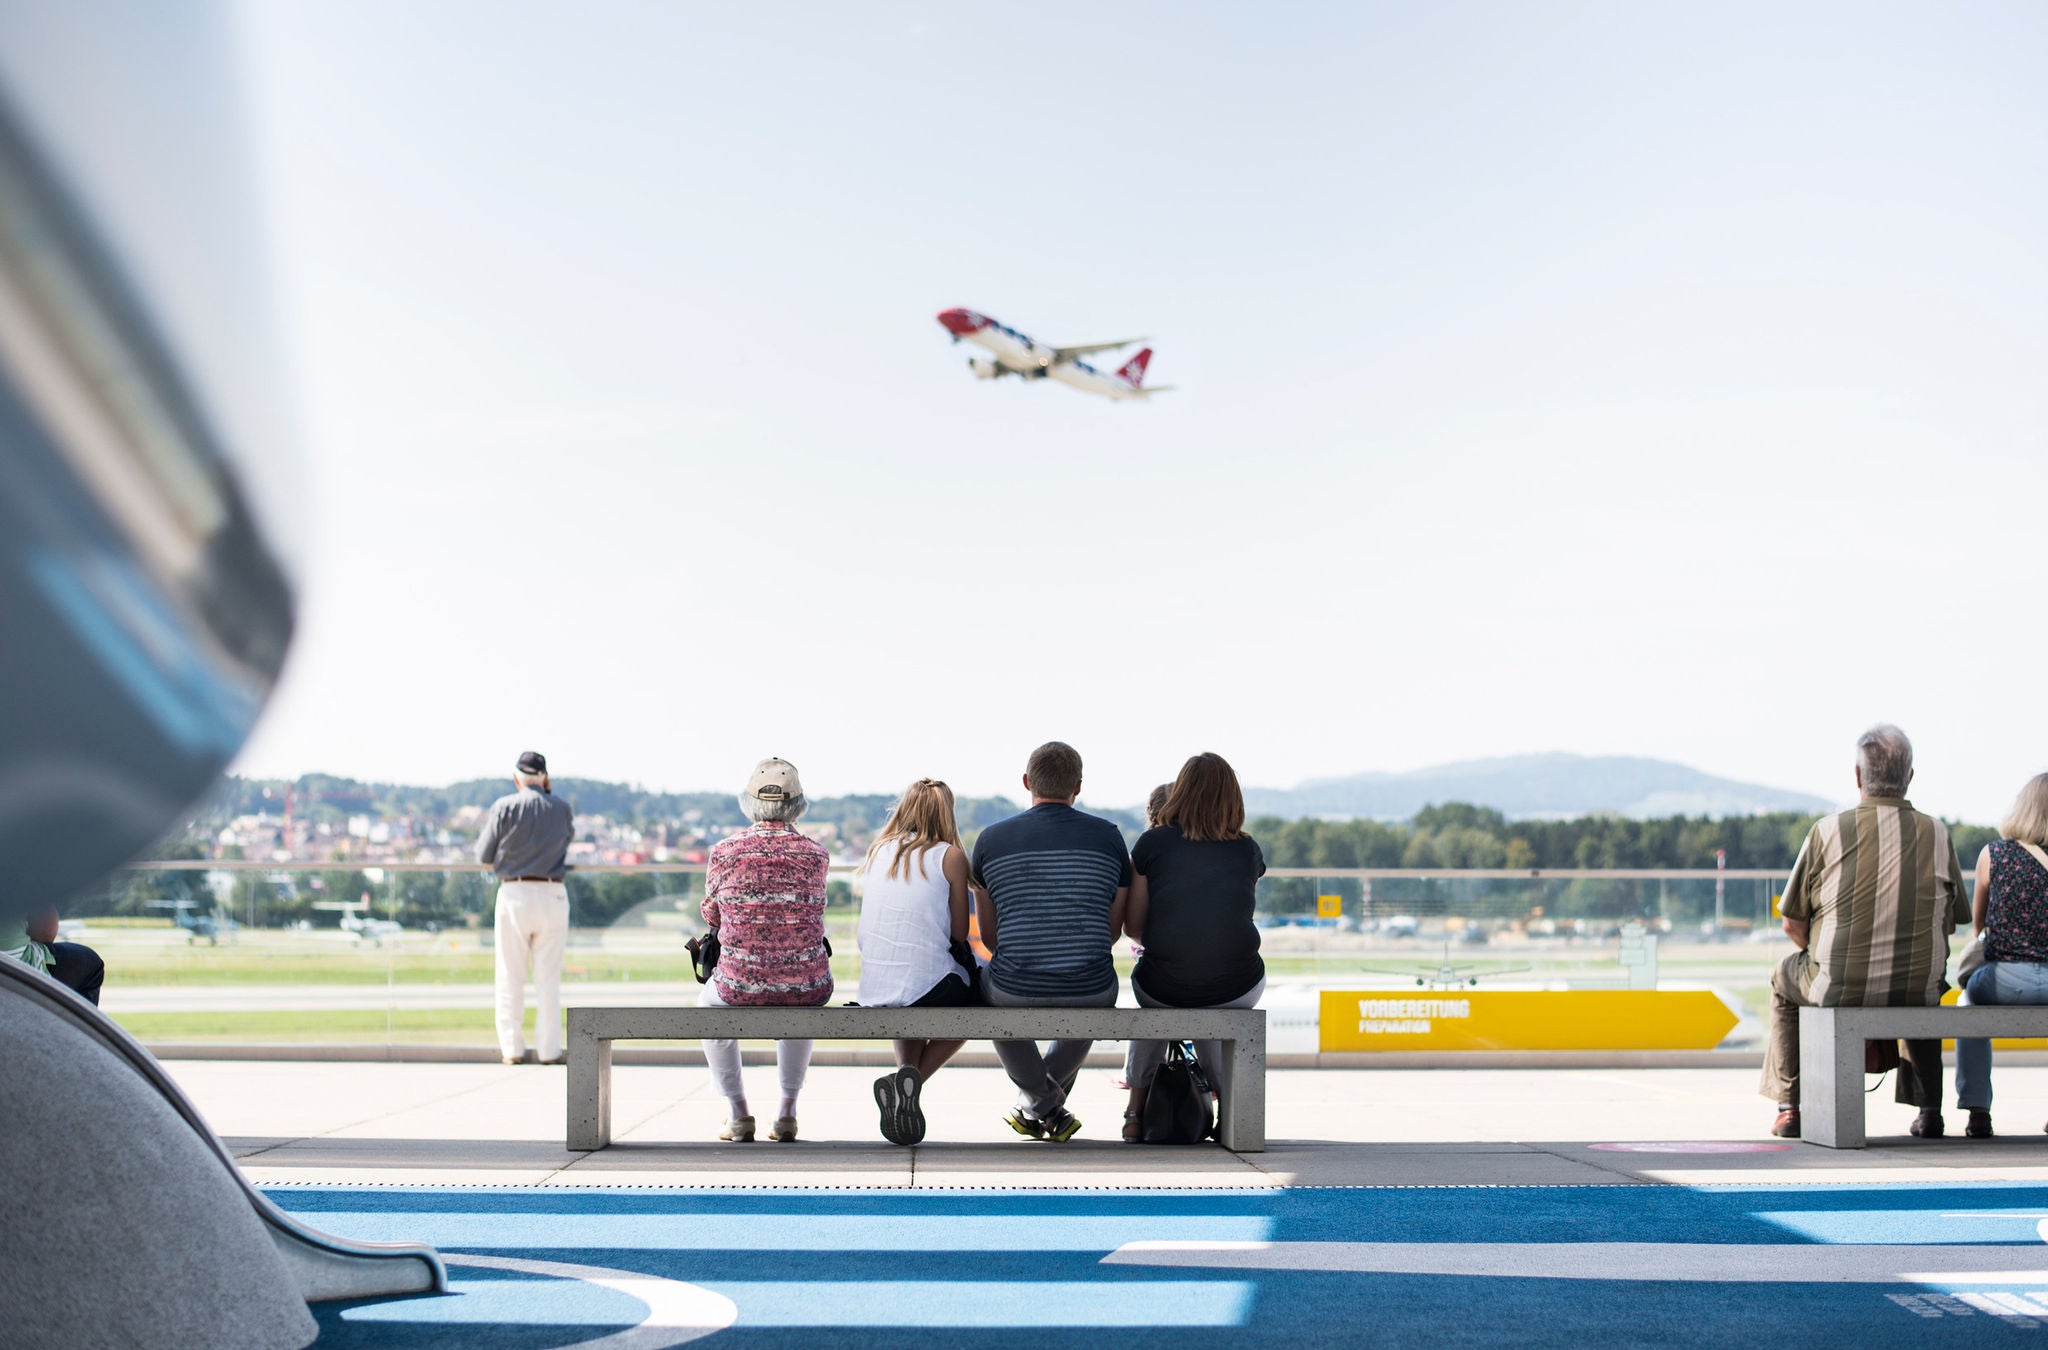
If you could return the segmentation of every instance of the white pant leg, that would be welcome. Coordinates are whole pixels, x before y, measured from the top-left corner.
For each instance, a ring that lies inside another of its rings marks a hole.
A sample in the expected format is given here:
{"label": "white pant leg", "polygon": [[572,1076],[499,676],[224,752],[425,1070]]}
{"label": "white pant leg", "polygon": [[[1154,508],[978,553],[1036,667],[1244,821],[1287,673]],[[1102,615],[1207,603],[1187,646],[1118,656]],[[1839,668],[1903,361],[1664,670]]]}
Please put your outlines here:
{"label": "white pant leg", "polygon": [[531,961],[531,946],[521,919],[518,889],[522,884],[507,882],[500,885],[494,911],[496,1028],[502,1056],[511,1059],[522,1058],[525,1050],[523,1031],[524,1009],[524,988]]}
{"label": "white pant leg", "polygon": [[537,1056],[544,1061],[562,1057],[565,1048],[560,1001],[560,983],[568,930],[569,904],[565,885],[559,882],[533,885],[537,893],[532,899],[528,918],[531,949],[531,964],[537,1014]]}
{"label": "white pant leg", "polygon": [[[704,1039],[701,1043],[716,1090],[731,1103],[744,1098],[740,1051],[737,1039]],[[700,991],[699,1007],[727,1007],[716,993],[715,984],[706,983]]]}
{"label": "white pant leg", "polygon": [[799,1094],[805,1082],[808,1065],[812,1056],[814,1041],[807,1039],[783,1039],[776,1043],[777,1064],[780,1090],[783,1096],[793,1099]]}

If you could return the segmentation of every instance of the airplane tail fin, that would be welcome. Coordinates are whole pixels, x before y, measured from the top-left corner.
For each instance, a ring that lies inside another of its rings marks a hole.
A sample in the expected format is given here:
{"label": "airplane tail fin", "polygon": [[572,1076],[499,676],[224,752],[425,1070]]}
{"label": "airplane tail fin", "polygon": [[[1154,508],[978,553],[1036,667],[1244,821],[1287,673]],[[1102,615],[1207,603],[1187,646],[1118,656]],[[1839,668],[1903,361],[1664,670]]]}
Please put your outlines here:
{"label": "airplane tail fin", "polygon": [[1149,346],[1141,350],[1116,372],[1117,376],[1123,379],[1134,387],[1142,387],[1144,377],[1153,351]]}

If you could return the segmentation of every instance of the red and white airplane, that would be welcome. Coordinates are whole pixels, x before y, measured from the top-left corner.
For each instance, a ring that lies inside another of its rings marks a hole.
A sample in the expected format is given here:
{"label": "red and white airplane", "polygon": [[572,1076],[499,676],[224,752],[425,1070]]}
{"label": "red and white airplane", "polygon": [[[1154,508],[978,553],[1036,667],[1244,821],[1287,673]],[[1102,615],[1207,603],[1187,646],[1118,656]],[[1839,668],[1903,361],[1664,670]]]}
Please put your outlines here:
{"label": "red and white airplane", "polygon": [[1050,378],[1084,391],[1117,400],[1143,400],[1153,394],[1170,390],[1171,386],[1144,387],[1143,380],[1153,349],[1145,347],[1113,374],[1105,374],[1079,358],[1095,353],[1113,350],[1142,342],[1143,338],[1061,347],[1045,345],[987,316],[961,307],[940,312],[936,319],[950,333],[956,343],[964,339],[986,349],[991,355],[971,357],[967,364],[977,378],[992,379],[1011,374],[1027,380]]}

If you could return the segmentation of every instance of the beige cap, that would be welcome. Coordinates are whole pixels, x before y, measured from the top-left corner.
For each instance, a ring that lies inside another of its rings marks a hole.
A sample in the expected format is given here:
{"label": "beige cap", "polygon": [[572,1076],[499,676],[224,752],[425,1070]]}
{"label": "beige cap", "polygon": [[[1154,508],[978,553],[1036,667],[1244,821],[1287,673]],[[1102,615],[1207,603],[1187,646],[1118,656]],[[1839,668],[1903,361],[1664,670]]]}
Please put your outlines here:
{"label": "beige cap", "polygon": [[748,780],[744,795],[763,801],[787,801],[803,795],[796,767],[781,758],[768,758],[757,764]]}

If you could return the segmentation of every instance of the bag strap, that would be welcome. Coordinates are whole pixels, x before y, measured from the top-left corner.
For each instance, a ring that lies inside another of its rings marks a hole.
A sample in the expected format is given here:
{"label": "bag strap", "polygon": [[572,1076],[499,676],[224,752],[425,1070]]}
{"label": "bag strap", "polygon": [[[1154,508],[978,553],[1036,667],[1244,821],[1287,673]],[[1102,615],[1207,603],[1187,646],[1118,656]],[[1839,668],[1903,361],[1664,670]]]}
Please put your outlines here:
{"label": "bag strap", "polygon": [[2048,871],[2048,854],[2039,846],[2029,841],[2015,841],[2046,871]]}

